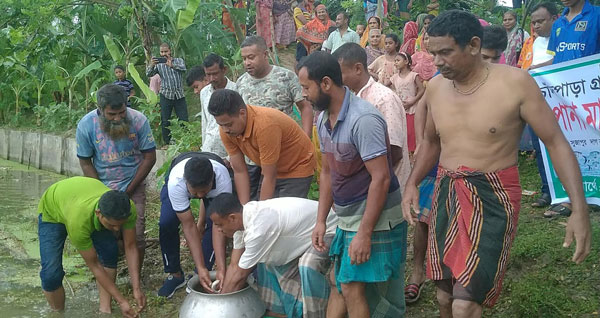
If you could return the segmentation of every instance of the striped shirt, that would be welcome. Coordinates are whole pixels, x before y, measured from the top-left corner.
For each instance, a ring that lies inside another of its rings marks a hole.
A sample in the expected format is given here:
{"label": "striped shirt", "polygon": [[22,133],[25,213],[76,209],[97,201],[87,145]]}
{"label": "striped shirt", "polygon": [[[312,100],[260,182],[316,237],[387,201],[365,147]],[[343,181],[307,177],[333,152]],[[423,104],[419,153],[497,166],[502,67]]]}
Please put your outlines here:
{"label": "striped shirt", "polygon": [[374,231],[388,230],[403,221],[400,206],[401,197],[399,183],[391,165],[391,156],[390,145],[386,122],[380,112],[370,103],[356,96],[347,89],[342,107],[334,127],[331,127],[328,111],[321,112],[317,123],[317,127],[320,143],[320,149],[330,168],[331,176],[331,187],[336,213],[340,220],[338,225],[341,229],[349,231],[357,231],[364,213],[371,180],[371,176],[365,165],[366,161],[382,156],[387,156],[389,174],[391,178],[387,198]]}
{"label": "striped shirt", "polygon": [[[128,98],[130,94],[133,89],[134,89],[134,85],[128,79],[118,80],[118,79],[112,83],[120,86],[123,87],[125,91]],[[131,102],[130,104],[129,98],[126,105],[129,107],[131,107]]]}
{"label": "striped shirt", "polygon": [[180,99],[185,97],[183,87],[183,75],[186,70],[186,68],[184,60],[180,58],[173,58],[172,63],[172,67],[168,67],[166,63],[160,63],[153,66],[151,65],[146,68],[146,75],[149,77],[159,73],[161,80],[161,85],[159,93],[165,97],[173,100]]}

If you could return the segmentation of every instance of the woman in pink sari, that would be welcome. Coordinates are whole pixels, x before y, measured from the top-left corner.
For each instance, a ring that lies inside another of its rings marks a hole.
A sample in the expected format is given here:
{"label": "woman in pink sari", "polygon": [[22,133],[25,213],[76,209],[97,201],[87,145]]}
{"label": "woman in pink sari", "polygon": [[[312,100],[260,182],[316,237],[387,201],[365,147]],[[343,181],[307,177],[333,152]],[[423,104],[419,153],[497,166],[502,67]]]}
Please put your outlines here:
{"label": "woman in pink sari", "polygon": [[413,64],[412,70],[417,73],[418,73],[422,80],[426,81],[430,80],[437,71],[437,67],[435,65],[433,60],[433,56],[427,50],[429,39],[428,33],[424,33],[422,39],[421,48],[411,56]]}
{"label": "woman in pink sari", "polygon": [[271,13],[273,9],[273,0],[255,0],[256,8],[256,25],[257,35],[262,37],[266,42],[268,48],[271,48],[273,44],[272,42],[271,29]]}
{"label": "woman in pink sari", "polygon": [[401,52],[404,52],[410,55],[414,54],[415,50],[415,46],[416,40],[418,36],[418,25],[415,21],[410,21],[405,24],[403,34],[403,43],[400,49]]}

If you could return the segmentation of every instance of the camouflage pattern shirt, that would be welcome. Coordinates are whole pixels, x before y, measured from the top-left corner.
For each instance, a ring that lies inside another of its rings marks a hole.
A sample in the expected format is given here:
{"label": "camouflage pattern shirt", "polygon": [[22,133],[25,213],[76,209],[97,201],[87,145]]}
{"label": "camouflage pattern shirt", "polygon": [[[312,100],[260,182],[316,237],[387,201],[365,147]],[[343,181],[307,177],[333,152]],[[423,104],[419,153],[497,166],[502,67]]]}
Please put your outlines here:
{"label": "camouflage pattern shirt", "polygon": [[298,118],[294,113],[294,104],[303,100],[301,87],[297,76],[291,71],[278,66],[272,66],[271,72],[263,78],[258,79],[251,76],[246,72],[238,79],[236,84],[238,93],[242,96],[246,104],[272,108],[280,110],[293,118]]}

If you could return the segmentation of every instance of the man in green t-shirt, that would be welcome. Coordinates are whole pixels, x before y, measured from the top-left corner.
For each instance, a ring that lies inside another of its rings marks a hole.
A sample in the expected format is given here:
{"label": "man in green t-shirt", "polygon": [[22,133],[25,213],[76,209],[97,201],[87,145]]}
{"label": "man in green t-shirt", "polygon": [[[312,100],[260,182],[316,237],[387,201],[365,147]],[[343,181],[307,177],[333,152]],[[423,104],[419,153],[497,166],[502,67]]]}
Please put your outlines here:
{"label": "man in green t-shirt", "polygon": [[[146,299],[140,287],[140,280],[138,250],[136,246],[135,225],[137,216],[135,207],[125,192],[112,190],[96,179],[84,177],[74,177],[57,182],[49,187],[40,200],[38,208],[39,215],[38,230],[42,268],[40,274],[43,290],[50,307],[55,310],[63,310],[65,306],[65,294],[62,282],[64,275],[62,264],[62,256],[65,240],[68,236],[72,244],[79,252],[95,277],[99,291],[100,312],[111,313],[111,298],[115,299],[119,305],[124,317],[134,317],[145,307]],[[120,293],[115,284],[118,250],[116,239],[113,233],[122,229],[125,252],[134,296],[138,306],[137,312],[130,305],[127,299]]]}

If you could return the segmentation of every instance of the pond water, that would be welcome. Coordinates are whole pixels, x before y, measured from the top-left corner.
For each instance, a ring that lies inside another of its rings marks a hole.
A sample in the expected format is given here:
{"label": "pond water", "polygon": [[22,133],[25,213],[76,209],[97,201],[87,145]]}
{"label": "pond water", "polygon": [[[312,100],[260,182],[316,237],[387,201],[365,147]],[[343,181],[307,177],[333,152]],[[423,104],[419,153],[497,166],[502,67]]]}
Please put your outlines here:
{"label": "pond water", "polygon": [[[66,309],[64,313],[54,313],[50,311],[42,292],[39,275],[40,265],[40,257],[37,230],[37,206],[39,198],[50,185],[65,177],[24,166],[0,159],[0,316],[9,318],[42,317],[106,317],[111,315],[101,315],[97,314],[98,307],[96,287],[91,273],[78,253],[66,240],[63,264],[66,274],[63,283],[66,294]],[[118,311],[118,306],[113,306],[114,311]]]}

